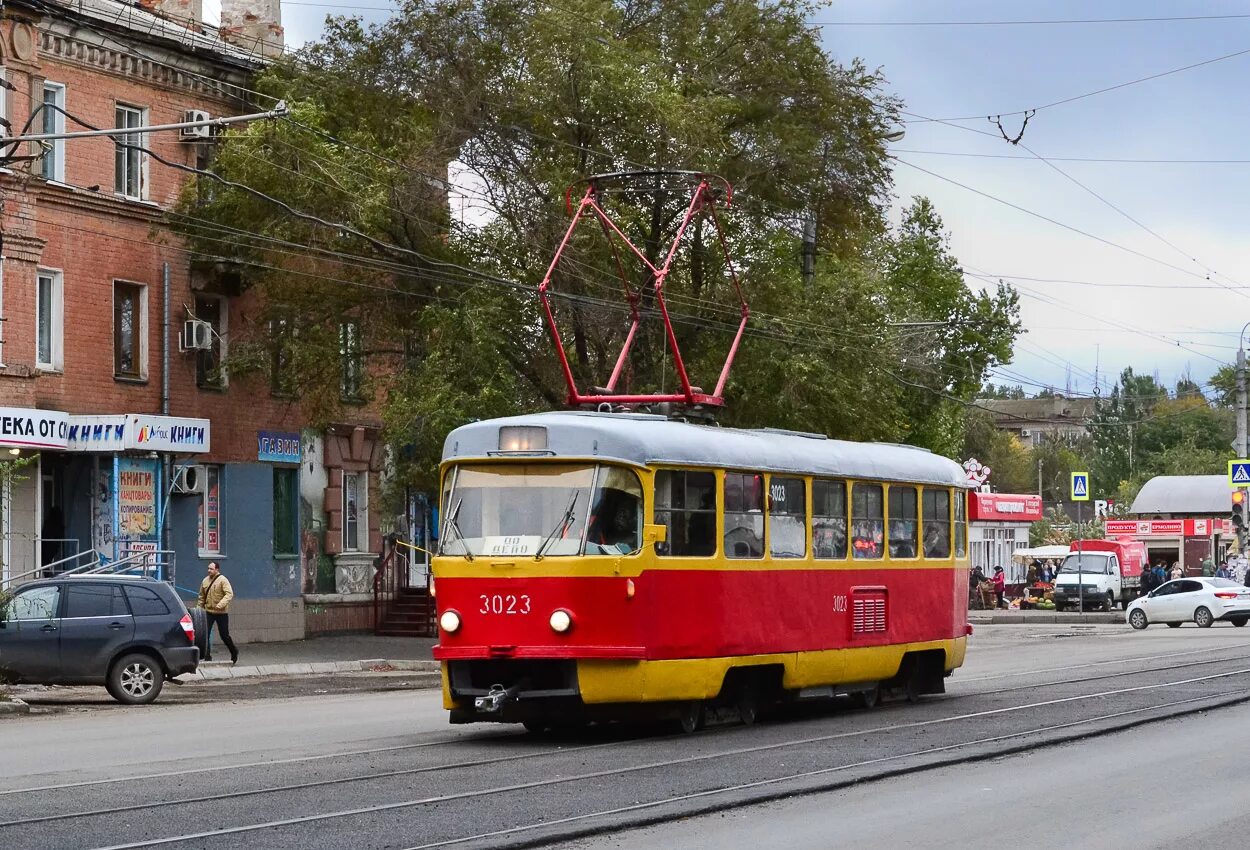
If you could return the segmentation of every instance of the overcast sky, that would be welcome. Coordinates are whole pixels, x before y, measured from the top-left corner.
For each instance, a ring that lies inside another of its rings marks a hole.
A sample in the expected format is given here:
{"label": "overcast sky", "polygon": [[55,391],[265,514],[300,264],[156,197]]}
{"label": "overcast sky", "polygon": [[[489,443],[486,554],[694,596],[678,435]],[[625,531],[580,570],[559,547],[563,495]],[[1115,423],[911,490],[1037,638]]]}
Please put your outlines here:
{"label": "overcast sky", "polygon": [[[1003,140],[984,116],[1029,109],[1250,48],[1250,18],[1159,22],[1004,26],[845,26],[836,22],[996,21],[1250,14],[1250,8],[1233,0],[1061,0],[1002,3],[985,0],[837,0],[818,15],[829,51],[841,62],[858,57],[883,72],[909,112],[959,125],[909,120],[905,138],[892,146],[901,163],[896,169],[897,208],[919,193],[932,198],[951,233],[954,252],[968,272],[1008,278],[1019,288],[1025,333],[999,382],[1055,386],[1089,394],[1097,367],[1104,393],[1124,366],[1157,374],[1169,386],[1186,373],[1204,384],[1215,369],[1234,359],[1239,331],[1250,318],[1250,243],[1245,234],[1250,165],[1244,90],[1250,71],[1250,53],[1042,110],[1031,118],[1021,142],[1091,190],[1085,190],[1032,154]],[[352,7],[317,6],[283,2],[288,45],[318,37],[326,13],[359,13],[368,21],[385,21],[383,0],[360,0]],[[1240,163],[1071,162],[1065,159],[1246,160]],[[1002,116],[1004,130],[1018,133],[1022,115]],[[1030,211],[1020,211],[947,181],[954,181]]]}

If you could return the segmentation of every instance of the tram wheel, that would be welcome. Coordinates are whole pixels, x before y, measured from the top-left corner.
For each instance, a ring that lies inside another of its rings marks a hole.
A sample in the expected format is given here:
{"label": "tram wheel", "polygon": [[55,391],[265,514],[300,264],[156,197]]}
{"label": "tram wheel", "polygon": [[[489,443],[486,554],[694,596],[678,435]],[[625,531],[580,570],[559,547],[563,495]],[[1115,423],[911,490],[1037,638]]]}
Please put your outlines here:
{"label": "tram wheel", "polygon": [[881,693],[880,686],[875,686],[870,689],[863,691],[856,692],[851,695],[852,703],[857,707],[867,709],[873,708],[879,704]]}
{"label": "tram wheel", "polygon": [[531,734],[538,735],[544,734],[549,731],[551,727],[545,722],[537,720],[524,720],[521,725]]}
{"label": "tram wheel", "polygon": [[739,717],[744,726],[751,726],[757,721],[759,707],[758,695],[749,685],[745,685],[738,690],[735,702]]}
{"label": "tram wheel", "polygon": [[698,699],[682,703],[678,715],[678,724],[682,732],[686,734],[691,734],[703,728],[705,724],[706,716],[704,703]]}

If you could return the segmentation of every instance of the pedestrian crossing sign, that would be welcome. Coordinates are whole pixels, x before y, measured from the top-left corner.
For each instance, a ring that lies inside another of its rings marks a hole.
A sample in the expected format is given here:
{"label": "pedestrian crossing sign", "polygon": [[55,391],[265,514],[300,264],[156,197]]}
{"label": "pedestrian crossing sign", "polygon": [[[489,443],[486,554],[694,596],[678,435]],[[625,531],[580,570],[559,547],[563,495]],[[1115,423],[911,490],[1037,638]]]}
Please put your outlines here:
{"label": "pedestrian crossing sign", "polygon": [[1071,475],[1071,501],[1088,501],[1090,497],[1089,494],[1089,476],[1088,472],[1073,472]]}
{"label": "pedestrian crossing sign", "polygon": [[1228,460],[1228,474],[1230,486],[1234,488],[1250,487],[1250,459]]}

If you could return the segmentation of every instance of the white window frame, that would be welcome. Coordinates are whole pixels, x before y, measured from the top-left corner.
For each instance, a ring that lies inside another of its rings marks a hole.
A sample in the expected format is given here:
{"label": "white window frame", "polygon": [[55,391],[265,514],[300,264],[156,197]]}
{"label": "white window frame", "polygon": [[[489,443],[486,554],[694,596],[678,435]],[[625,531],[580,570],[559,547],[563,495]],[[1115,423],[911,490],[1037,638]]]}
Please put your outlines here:
{"label": "white window frame", "polygon": [[[65,183],[65,139],[56,139],[49,142],[39,142],[35,143],[40,150],[45,151],[41,164],[41,173],[45,180]],[[48,90],[54,90],[56,94],[53,103],[62,110],[66,109],[66,84],[45,79],[43,86],[43,98],[40,103],[47,103]],[[53,117],[50,131],[46,117],[42,130],[43,132],[66,133],[65,114],[51,109]],[[47,173],[46,164],[51,162],[51,174]]]}
{"label": "white window frame", "polygon": [[[148,344],[148,285],[139,282],[122,279],[113,279],[112,337],[114,352],[114,377],[126,380],[147,380],[149,351]],[[115,323],[116,317],[116,299],[118,284],[139,289],[139,318],[138,326],[135,330],[136,357],[139,374],[133,375],[123,375],[118,372],[116,358],[116,337],[118,330]]]}
{"label": "white window frame", "polygon": [[[64,307],[63,288],[63,272],[59,270],[38,268],[36,272],[35,361],[37,368],[58,372],[63,370]],[[51,335],[49,348],[50,356],[46,361],[40,359],[40,317],[44,307],[41,281],[45,278],[51,281],[50,303],[48,307],[50,314],[49,331]]]}
{"label": "white window frame", "polygon": [[[342,551],[347,553],[369,552],[368,498],[369,476],[368,471],[351,471],[343,470],[342,478]],[[353,481],[357,504],[355,528],[356,528],[356,539],[353,545],[349,539],[349,489],[348,480]]]}
{"label": "white window frame", "polygon": [[[138,159],[138,194],[131,194],[124,190],[129,185],[129,179],[123,180],[123,190],[119,191],[117,185],[120,176],[117,172],[115,162],[115,179],[114,183],[115,195],[136,200],[147,200],[149,195],[148,186],[148,156],[141,152],[136,152]],[[115,126],[117,113],[123,111],[139,115],[137,128],[148,127],[148,109],[119,102],[115,102]],[[118,140],[130,144],[142,145],[146,134],[136,133],[129,136],[119,136]]]}
{"label": "white window frame", "polygon": [[[198,520],[197,548],[199,557],[225,557],[224,536],[224,465],[208,464],[204,466],[205,478],[204,490],[200,497]],[[208,502],[210,490],[208,478],[211,472],[216,475],[218,486],[217,511],[217,548],[209,548],[207,544],[208,524]]]}

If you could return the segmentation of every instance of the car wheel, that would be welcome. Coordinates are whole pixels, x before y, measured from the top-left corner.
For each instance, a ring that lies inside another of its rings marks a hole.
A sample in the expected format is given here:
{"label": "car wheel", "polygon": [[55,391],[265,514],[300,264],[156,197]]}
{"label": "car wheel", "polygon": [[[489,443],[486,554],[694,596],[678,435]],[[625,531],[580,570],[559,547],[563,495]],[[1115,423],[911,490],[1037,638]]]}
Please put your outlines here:
{"label": "car wheel", "polygon": [[161,665],[150,656],[136,653],[124,656],[115,662],[110,669],[106,682],[106,687],[111,696],[119,702],[130,705],[148,704],[156,699],[163,687],[164,675]]}
{"label": "car wheel", "polygon": [[1107,595],[1105,604],[1107,612],[1112,612],[1115,607],[1115,598],[1114,594],[1109,592]]}
{"label": "car wheel", "polygon": [[1214,618],[1210,610],[1203,606],[1199,606],[1194,613],[1194,622],[1201,628],[1208,628],[1214,623]]}
{"label": "car wheel", "polygon": [[1138,608],[1133,610],[1128,617],[1129,624],[1136,630],[1144,630],[1148,625],[1148,619],[1145,613],[1142,609]]}
{"label": "car wheel", "polygon": [[1239,617],[1235,618],[1231,618],[1230,621],[1235,627],[1243,627],[1247,625],[1248,619],[1244,617]]}
{"label": "car wheel", "polygon": [[1167,625],[1170,628],[1179,628],[1182,624],[1178,622],[1168,622]]}

